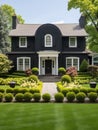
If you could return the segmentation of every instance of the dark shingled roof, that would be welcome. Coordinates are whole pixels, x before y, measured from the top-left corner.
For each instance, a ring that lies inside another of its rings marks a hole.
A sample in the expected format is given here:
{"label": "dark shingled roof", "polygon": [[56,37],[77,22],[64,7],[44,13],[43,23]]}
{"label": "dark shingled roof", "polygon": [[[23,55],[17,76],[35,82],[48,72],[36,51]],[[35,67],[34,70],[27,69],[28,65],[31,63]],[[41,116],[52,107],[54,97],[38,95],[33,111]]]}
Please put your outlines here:
{"label": "dark shingled roof", "polygon": [[[16,29],[11,30],[11,33],[10,31],[9,36],[35,36],[35,34],[37,30],[42,24],[18,24]],[[53,24],[59,28],[62,34],[62,36],[87,36],[87,35],[86,31],[82,28],[79,28],[81,27],[77,24]]]}

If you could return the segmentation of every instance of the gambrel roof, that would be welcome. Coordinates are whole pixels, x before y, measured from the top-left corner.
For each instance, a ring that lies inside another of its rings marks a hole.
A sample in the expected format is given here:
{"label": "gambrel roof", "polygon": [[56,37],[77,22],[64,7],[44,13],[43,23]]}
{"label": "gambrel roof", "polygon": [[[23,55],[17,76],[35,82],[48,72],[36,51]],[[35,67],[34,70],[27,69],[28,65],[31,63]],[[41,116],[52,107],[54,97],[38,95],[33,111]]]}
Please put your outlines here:
{"label": "gambrel roof", "polygon": [[[85,30],[78,25],[80,24],[52,24],[55,25],[61,32],[62,36],[87,36],[87,34]],[[37,30],[41,25],[42,27],[42,24],[17,24],[17,25],[16,29],[11,30],[11,33],[10,31],[9,36],[35,36],[35,34]]]}

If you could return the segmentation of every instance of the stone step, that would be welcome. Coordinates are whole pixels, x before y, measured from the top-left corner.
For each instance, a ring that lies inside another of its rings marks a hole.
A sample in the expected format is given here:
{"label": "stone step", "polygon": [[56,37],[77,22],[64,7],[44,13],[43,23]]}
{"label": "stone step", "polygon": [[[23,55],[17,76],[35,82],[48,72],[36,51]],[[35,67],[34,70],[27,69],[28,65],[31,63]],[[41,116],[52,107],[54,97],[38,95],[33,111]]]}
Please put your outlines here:
{"label": "stone step", "polygon": [[56,82],[60,81],[60,77],[58,76],[39,76],[39,79],[43,82]]}

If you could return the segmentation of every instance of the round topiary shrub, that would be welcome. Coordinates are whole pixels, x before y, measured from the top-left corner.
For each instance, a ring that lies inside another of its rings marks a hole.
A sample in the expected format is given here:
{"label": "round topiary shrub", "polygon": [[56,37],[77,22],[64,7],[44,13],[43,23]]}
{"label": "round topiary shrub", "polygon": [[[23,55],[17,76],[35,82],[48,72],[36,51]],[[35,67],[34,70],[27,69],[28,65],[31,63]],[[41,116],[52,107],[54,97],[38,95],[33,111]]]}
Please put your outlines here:
{"label": "round topiary shrub", "polygon": [[76,94],[76,97],[77,101],[82,103],[82,101],[83,103],[86,97],[86,94],[82,92],[78,92],[80,93]]}
{"label": "round topiary shrub", "polygon": [[88,97],[90,101],[91,102],[95,102],[97,98],[97,93],[93,92],[89,92],[91,93],[88,93]]}
{"label": "round topiary shrub", "polygon": [[20,87],[19,92],[24,94],[25,93],[29,91],[28,88],[21,88]]}
{"label": "round topiary shrub", "polygon": [[20,93],[17,93],[15,96],[15,100],[18,102],[22,102],[24,98],[24,94]]}
{"label": "round topiary shrub", "polygon": [[29,88],[29,92],[33,94],[34,94],[35,90],[35,88],[31,88],[30,90]]}
{"label": "round topiary shrub", "polygon": [[49,102],[51,98],[51,95],[48,93],[44,93],[42,96],[42,98],[44,101],[45,102]]}
{"label": "round topiary shrub", "polygon": [[69,89],[67,88],[63,88],[61,92],[63,93],[64,97],[66,97],[66,95],[69,91]]}
{"label": "round topiary shrub", "polygon": [[35,102],[39,102],[41,98],[41,94],[39,93],[34,93],[33,98]]}
{"label": "round topiary shrub", "polygon": [[88,90],[86,87],[81,87],[80,90],[80,92],[82,92],[86,94],[87,96]]}
{"label": "round topiary shrub", "polygon": [[0,92],[0,102],[2,102],[3,98],[3,93]]}
{"label": "round topiary shrub", "polygon": [[13,93],[13,88],[7,88],[6,91],[6,93]]}
{"label": "round topiary shrub", "polygon": [[32,67],[32,72],[34,75],[38,75],[39,71],[40,70],[36,67],[34,67],[33,69]]}
{"label": "round topiary shrub", "polygon": [[72,88],[72,90],[75,94],[79,93],[80,89],[79,91],[79,88]]}
{"label": "round topiary shrub", "polygon": [[26,102],[30,102],[33,96],[30,92],[26,92],[24,95],[24,101]]}
{"label": "round topiary shrub", "polygon": [[13,98],[13,94],[11,93],[6,93],[4,96],[5,101],[8,102],[12,102]]}
{"label": "round topiary shrub", "polygon": [[58,69],[58,74],[61,76],[65,74],[66,72],[65,68],[61,67]]}
{"label": "round topiary shrub", "polygon": [[19,93],[20,88],[19,90],[19,88],[14,88],[13,91],[14,96],[18,93]]}
{"label": "round topiary shrub", "polygon": [[54,96],[56,102],[63,102],[64,98],[64,96],[60,91],[58,94],[57,92]]}
{"label": "round topiary shrub", "polygon": [[5,92],[5,89],[4,88],[0,88],[0,92],[3,93]]}
{"label": "round topiary shrub", "polygon": [[75,98],[75,93],[73,92],[68,92],[66,95],[66,97],[68,101],[69,102],[73,102]]}
{"label": "round topiary shrub", "polygon": [[28,81],[33,82],[39,83],[38,82],[38,77],[36,75],[32,75],[28,77]]}
{"label": "round topiary shrub", "polygon": [[71,77],[68,75],[64,75],[61,77],[61,81],[63,85],[65,82],[70,83],[71,81]]}

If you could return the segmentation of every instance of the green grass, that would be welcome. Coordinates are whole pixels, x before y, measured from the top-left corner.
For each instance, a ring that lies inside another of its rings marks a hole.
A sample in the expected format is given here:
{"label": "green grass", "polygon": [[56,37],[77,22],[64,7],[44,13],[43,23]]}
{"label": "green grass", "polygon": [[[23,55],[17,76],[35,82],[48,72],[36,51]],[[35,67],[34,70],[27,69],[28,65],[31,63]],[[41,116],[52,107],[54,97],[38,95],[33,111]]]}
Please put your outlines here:
{"label": "green grass", "polygon": [[98,104],[69,104],[61,103],[63,104],[57,103],[34,103],[0,103],[0,130],[98,130],[98,108]]}

